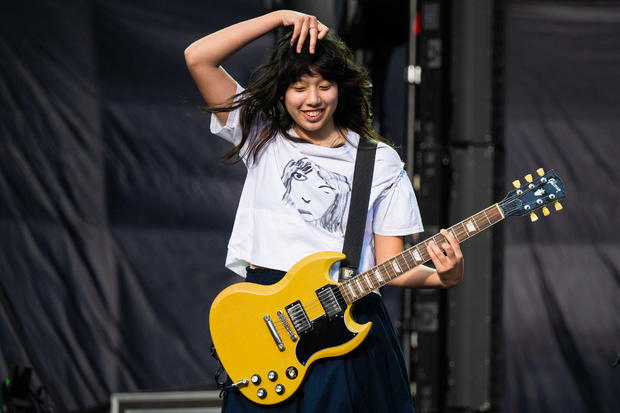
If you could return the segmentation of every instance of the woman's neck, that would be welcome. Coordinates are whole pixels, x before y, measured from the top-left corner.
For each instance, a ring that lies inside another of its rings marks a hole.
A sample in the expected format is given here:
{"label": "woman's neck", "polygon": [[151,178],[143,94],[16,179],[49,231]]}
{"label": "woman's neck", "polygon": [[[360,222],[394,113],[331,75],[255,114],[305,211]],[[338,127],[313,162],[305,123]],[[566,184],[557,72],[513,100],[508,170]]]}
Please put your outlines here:
{"label": "woman's neck", "polygon": [[342,130],[335,127],[328,131],[321,130],[314,133],[309,133],[300,128],[294,124],[293,129],[302,140],[318,146],[333,147],[340,147],[346,142],[346,130]]}

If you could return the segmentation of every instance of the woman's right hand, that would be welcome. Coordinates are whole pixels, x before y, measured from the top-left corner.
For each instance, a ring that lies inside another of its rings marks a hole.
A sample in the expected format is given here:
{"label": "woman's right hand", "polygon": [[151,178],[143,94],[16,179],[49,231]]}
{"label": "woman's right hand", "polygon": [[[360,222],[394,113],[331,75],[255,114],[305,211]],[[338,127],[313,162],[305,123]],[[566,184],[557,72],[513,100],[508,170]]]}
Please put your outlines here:
{"label": "woman's right hand", "polygon": [[321,23],[319,21],[315,16],[305,14],[290,10],[281,10],[280,13],[283,26],[293,26],[293,33],[291,39],[291,46],[293,46],[297,40],[297,45],[296,49],[297,53],[301,53],[303,45],[307,37],[309,36],[309,51],[312,55],[314,53],[317,40],[323,39],[330,29]]}

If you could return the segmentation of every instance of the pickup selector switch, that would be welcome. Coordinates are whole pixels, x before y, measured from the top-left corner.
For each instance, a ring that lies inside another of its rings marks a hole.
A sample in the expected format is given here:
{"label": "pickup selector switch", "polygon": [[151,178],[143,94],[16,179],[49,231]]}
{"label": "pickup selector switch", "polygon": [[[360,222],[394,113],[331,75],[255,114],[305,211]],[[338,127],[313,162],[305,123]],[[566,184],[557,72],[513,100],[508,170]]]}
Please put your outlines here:
{"label": "pickup selector switch", "polygon": [[277,384],[275,387],[275,391],[278,395],[282,395],[285,391],[285,387],[281,384]]}
{"label": "pickup selector switch", "polygon": [[268,372],[268,378],[270,381],[274,381],[277,380],[278,376],[277,372],[273,370]]}

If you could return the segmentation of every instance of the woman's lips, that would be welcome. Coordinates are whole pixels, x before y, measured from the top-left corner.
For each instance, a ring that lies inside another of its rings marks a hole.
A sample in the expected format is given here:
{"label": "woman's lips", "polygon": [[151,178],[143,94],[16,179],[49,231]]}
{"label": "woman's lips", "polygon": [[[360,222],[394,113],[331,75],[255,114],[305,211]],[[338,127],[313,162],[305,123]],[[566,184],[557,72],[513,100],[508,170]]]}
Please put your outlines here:
{"label": "woman's lips", "polygon": [[312,122],[319,120],[322,116],[324,112],[324,109],[317,109],[319,110],[314,110],[302,111],[303,114],[306,119]]}

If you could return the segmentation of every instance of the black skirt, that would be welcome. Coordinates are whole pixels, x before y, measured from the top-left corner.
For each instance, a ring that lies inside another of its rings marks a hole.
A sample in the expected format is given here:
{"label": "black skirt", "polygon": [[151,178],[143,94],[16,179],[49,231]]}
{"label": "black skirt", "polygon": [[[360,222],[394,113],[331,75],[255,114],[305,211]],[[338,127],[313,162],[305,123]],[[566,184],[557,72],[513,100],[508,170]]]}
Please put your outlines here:
{"label": "black skirt", "polygon": [[[222,412],[231,413],[256,412],[305,413],[346,413],[371,412],[414,413],[413,400],[410,393],[407,373],[401,348],[382,300],[378,294],[372,293],[355,302],[351,315],[359,323],[374,322],[365,340],[353,351],[340,357],[323,359],[315,362],[307,374],[303,385],[294,395],[282,403],[270,406],[258,405],[248,400],[237,390],[230,390],[225,393]],[[248,269],[247,281],[265,285],[274,284],[286,274],[281,271],[258,269]]]}

